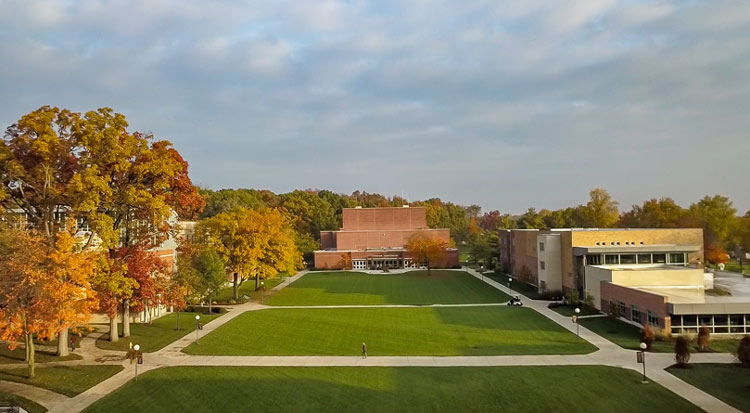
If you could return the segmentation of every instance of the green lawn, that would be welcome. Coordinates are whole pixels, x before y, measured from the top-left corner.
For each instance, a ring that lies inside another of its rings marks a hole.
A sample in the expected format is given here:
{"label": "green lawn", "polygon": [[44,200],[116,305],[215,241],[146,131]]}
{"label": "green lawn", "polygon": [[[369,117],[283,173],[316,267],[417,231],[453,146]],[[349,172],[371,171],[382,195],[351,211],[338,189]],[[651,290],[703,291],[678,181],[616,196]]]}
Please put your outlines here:
{"label": "green lawn", "polygon": [[403,274],[377,274],[373,275],[356,272],[315,272],[307,274],[279,292],[268,297],[266,301],[271,305],[366,305],[389,304],[412,304],[416,305],[431,304],[486,303],[507,301],[508,296],[464,272],[441,270],[432,270],[432,275],[428,276],[426,271],[413,271]]}
{"label": "green lawn", "polygon": [[502,306],[487,307],[370,308],[269,309],[244,313],[201,339],[198,345],[193,344],[185,349],[185,353],[208,355],[358,355],[363,341],[367,343],[369,356],[398,355],[433,355],[437,356],[472,355],[549,354],[580,354],[595,351],[595,347],[531,309]]}
{"label": "green lawn", "polygon": [[[536,300],[541,299],[541,295],[539,294],[537,286],[536,286],[522,282],[514,278],[511,287],[514,295],[519,293],[531,299]],[[509,276],[503,273],[488,272],[484,275],[506,287],[503,291],[507,291],[508,280]]]}
{"label": "green lawn", "polygon": [[[562,315],[572,317],[570,316],[575,315],[575,308],[570,307],[566,305],[552,308],[550,309]],[[582,316],[593,315],[597,315],[602,314],[598,310],[584,306],[580,306],[580,311],[579,315]]]}
{"label": "green lawn", "polygon": [[[638,350],[640,343],[640,328],[618,320],[613,320],[607,317],[599,317],[597,318],[586,318],[580,320],[580,325],[589,329],[612,342],[626,349]],[[709,350],[715,352],[731,352],[735,351],[739,343],[739,339],[716,338],[712,338],[709,344]],[[654,341],[651,351],[655,352],[674,353],[674,341]],[[697,351],[696,343],[692,342],[692,352]]]}
{"label": "green lawn", "polygon": [[123,370],[123,367],[118,365],[88,365],[84,366],[63,366],[45,367],[37,366],[35,377],[32,381],[26,377],[28,371],[26,368],[0,369],[0,380],[5,380],[23,383],[47,389],[67,396],[72,397],[77,395],[119,372]]}
{"label": "green lawn", "polygon": [[[0,346],[0,364],[8,364],[17,363],[22,364],[26,363],[25,358],[25,348],[22,346],[17,347],[12,351],[9,349],[7,344],[3,343]],[[72,353],[64,357],[57,357],[55,351],[47,350],[40,350],[37,348],[35,352],[35,358],[36,362],[40,363],[44,362],[61,361],[76,360],[81,359],[81,356]]]}
{"label": "green lawn", "polygon": [[17,406],[21,407],[25,410],[30,413],[43,413],[48,411],[45,407],[23,397],[10,393],[0,391],[0,406]]}
{"label": "green lawn", "polygon": [[[105,334],[96,341],[96,347],[107,350],[126,351],[129,349],[129,343],[139,344],[142,351],[147,353],[154,352],[194,331],[196,326],[195,313],[187,312],[183,312],[179,314],[180,320],[180,330],[176,330],[177,313],[169,314],[154,320],[152,324],[138,323],[131,323],[131,336],[126,338],[121,336],[119,341],[113,343],[109,341],[109,334]],[[201,322],[205,324],[218,317],[218,314],[200,314],[201,318]],[[118,331],[122,332],[121,325]]]}
{"label": "green lawn", "polygon": [[685,369],[674,366],[666,370],[688,383],[710,394],[742,411],[750,412],[750,370],[738,364],[710,364],[696,363]]}
{"label": "green lawn", "polygon": [[[255,301],[260,301],[261,297],[261,291],[255,291],[255,284],[254,279],[245,281],[241,284],[238,290],[238,302]],[[227,304],[232,300],[233,288],[232,286],[221,289],[217,297],[216,296],[213,300],[221,304]],[[280,274],[275,277],[270,279],[262,280],[266,289],[266,294],[270,293],[270,289],[286,281],[286,274]],[[250,299],[244,299],[244,295],[250,297]]]}
{"label": "green lawn", "polygon": [[218,411],[229,412],[255,411],[274,412],[491,412],[579,412],[694,412],[699,408],[655,383],[641,384],[639,374],[633,371],[603,366],[548,366],[544,367],[450,367],[434,368],[412,367],[317,367],[176,367],[153,370],[140,376],[138,382],[132,381],[90,406],[85,412],[150,412]]}

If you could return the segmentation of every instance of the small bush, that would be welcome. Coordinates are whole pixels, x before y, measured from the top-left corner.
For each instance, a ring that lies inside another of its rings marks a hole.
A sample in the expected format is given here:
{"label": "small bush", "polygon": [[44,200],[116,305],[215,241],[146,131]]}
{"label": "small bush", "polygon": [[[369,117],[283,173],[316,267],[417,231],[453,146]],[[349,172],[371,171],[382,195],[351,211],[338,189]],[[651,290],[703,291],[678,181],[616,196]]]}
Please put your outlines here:
{"label": "small bush", "polygon": [[[187,312],[193,312],[203,314],[209,314],[209,308],[204,306],[191,306],[186,307],[184,311]],[[216,314],[223,314],[227,312],[226,308],[220,307],[211,307],[211,313]]]}
{"label": "small bush", "polygon": [[672,334],[670,329],[659,329],[656,333],[656,340],[662,342],[668,342],[672,340]]}
{"label": "small bush", "polygon": [[622,316],[620,311],[620,307],[615,303],[610,301],[608,315],[610,319],[614,320],[618,320]]}
{"label": "small bush", "polygon": [[567,304],[572,308],[573,308],[579,305],[579,296],[578,291],[574,290],[570,290],[566,295]]}
{"label": "small bush", "polygon": [[740,341],[737,350],[736,357],[740,362],[742,366],[750,368],[750,335],[745,335]]}
{"label": "small bush", "polygon": [[649,324],[645,324],[641,331],[641,342],[645,343],[647,347],[646,350],[651,350],[653,343],[655,339],[655,334],[653,328]]}
{"label": "small bush", "polygon": [[703,325],[699,328],[698,337],[698,346],[700,351],[706,351],[708,347],[710,340],[710,332],[709,328]]}
{"label": "small bush", "polygon": [[690,351],[690,343],[687,338],[682,336],[678,336],[675,342],[675,361],[679,367],[684,368],[688,366],[688,363],[691,356]]}
{"label": "small bush", "polygon": [[594,304],[594,300],[595,300],[594,296],[587,290],[586,292],[585,290],[585,306],[592,309],[595,308]]}

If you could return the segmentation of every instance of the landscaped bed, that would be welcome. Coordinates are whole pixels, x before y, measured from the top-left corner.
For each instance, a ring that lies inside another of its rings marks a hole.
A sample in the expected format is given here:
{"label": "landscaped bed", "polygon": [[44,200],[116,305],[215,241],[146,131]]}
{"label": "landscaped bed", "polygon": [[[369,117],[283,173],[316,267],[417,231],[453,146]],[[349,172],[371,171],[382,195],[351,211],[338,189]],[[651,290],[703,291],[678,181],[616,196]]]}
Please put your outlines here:
{"label": "landscaped bed", "polygon": [[270,309],[244,313],[201,339],[200,344],[192,344],[184,350],[190,354],[213,355],[358,355],[363,341],[367,343],[369,354],[373,356],[392,355],[431,355],[440,356],[463,355],[554,354],[579,354],[593,352],[596,348],[532,309],[501,306],[405,308],[354,308]]}
{"label": "landscaped bed", "polygon": [[[120,337],[119,341],[115,342],[109,342],[109,334],[105,334],[96,340],[96,347],[107,350],[126,351],[130,348],[130,343],[139,344],[142,351],[147,353],[154,352],[194,331],[197,325],[195,317],[198,313],[188,312],[183,312],[179,314],[180,320],[180,330],[176,330],[177,322],[177,313],[172,313],[156,319],[150,324],[144,323],[131,323],[130,327],[131,331],[131,337]],[[200,313],[200,322],[205,324],[219,317],[219,314],[204,314]],[[123,331],[120,325],[119,331]]]}
{"label": "landscaped bed", "polygon": [[149,371],[89,407],[85,412],[175,412],[198,411],[236,412],[253,411],[282,412],[391,412],[395,411],[454,412],[541,412],[589,411],[594,412],[691,412],[699,409],[656,383],[642,384],[639,374],[633,371],[603,366],[548,366],[544,367],[448,367],[432,368],[410,367],[316,367],[173,367]]}
{"label": "landscaped bed", "polygon": [[[639,346],[641,341],[640,334],[641,329],[635,326],[619,320],[614,320],[608,317],[597,317],[595,318],[586,318],[580,319],[580,325],[588,329],[626,349],[639,350]],[[739,339],[721,338],[712,337],[708,347],[708,352],[734,352],[737,348]],[[667,353],[674,352],[674,339],[666,341],[654,341],[651,351],[656,352],[663,352]],[[694,340],[690,347],[693,352],[697,351],[697,345]]]}
{"label": "landscaped bed", "polygon": [[271,305],[352,305],[411,304],[417,305],[432,304],[488,303],[508,301],[509,296],[462,271],[432,270],[431,275],[427,275],[427,271],[413,271],[401,274],[369,274],[357,272],[315,272],[307,274],[279,292],[268,297],[267,303]]}
{"label": "landscaped bed", "polygon": [[716,364],[694,363],[687,368],[679,368],[675,366],[666,369],[671,373],[694,386],[743,411],[750,412],[750,368],[743,367],[739,364]]}

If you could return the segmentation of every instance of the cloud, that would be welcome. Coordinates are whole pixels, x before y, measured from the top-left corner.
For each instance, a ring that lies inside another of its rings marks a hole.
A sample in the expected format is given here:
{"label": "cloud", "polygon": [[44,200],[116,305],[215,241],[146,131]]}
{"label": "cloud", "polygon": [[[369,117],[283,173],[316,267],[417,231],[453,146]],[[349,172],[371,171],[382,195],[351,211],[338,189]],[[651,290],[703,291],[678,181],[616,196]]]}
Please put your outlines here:
{"label": "cloud", "polygon": [[107,105],[126,115],[133,129],[150,131],[173,141],[190,163],[194,181],[214,187],[263,187],[278,191],[315,187],[347,192],[358,189],[423,198],[437,196],[463,203],[478,203],[487,208],[519,213],[529,206],[554,208],[583,202],[592,186],[607,187],[624,207],[654,196],[671,196],[685,205],[708,193],[726,193],[742,211],[750,208],[750,198],[742,178],[750,173],[747,160],[750,92],[750,3],[733,1],[702,2],[609,0],[605,1],[385,1],[287,0],[275,2],[174,0],[162,1],[17,1],[0,2],[0,88],[0,123],[7,125],[40,105],[51,104],[82,111]]}

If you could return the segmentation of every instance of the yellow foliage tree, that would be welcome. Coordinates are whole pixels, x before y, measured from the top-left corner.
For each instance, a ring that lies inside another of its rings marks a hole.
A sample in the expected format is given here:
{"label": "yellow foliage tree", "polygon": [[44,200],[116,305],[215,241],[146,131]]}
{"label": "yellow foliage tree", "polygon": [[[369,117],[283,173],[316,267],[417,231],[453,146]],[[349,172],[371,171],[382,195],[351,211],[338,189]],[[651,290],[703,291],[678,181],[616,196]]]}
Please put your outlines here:
{"label": "yellow foliage tree", "polygon": [[445,261],[446,249],[450,246],[444,241],[436,238],[430,237],[422,233],[416,233],[410,237],[405,247],[411,257],[414,261],[427,267],[428,275],[431,275],[431,265]]}
{"label": "yellow foliage tree", "polygon": [[194,230],[194,237],[201,242],[213,247],[225,263],[228,272],[232,274],[234,284],[233,297],[236,301],[239,286],[252,275],[255,279],[255,288],[258,288],[259,279],[272,278],[280,272],[293,272],[302,267],[302,258],[295,244],[295,235],[290,221],[283,213],[276,209],[268,209],[260,211],[241,209],[236,209],[229,212],[221,213],[211,218],[201,221]]}

